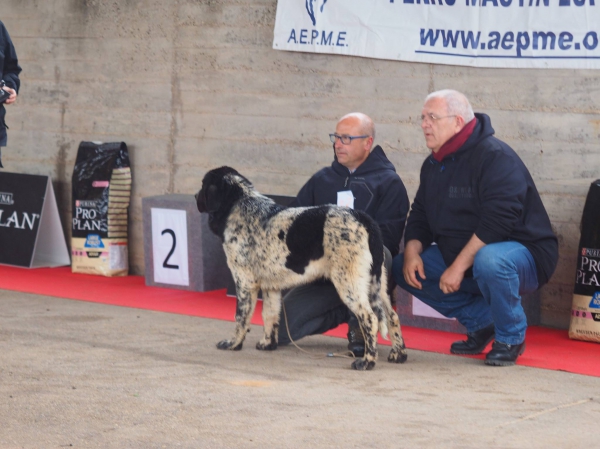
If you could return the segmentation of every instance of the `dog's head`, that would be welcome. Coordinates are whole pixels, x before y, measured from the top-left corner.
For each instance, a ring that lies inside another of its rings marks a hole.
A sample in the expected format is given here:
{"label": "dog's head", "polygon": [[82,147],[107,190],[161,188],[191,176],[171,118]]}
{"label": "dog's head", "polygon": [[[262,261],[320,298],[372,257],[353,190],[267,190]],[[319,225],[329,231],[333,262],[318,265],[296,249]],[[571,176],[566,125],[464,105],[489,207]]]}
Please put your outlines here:
{"label": "dog's head", "polygon": [[224,212],[228,212],[235,202],[244,195],[244,188],[252,188],[251,182],[238,173],[235,169],[225,166],[208,171],[203,179],[202,187],[196,196],[198,210],[202,213],[214,214],[221,209],[225,208]]}

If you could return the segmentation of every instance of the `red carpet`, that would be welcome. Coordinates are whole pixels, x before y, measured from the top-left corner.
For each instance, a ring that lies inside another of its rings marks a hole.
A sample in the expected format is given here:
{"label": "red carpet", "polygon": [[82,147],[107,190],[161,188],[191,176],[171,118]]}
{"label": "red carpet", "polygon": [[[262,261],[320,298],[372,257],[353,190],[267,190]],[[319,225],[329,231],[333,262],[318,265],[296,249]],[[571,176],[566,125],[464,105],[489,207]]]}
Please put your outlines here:
{"label": "red carpet", "polygon": [[[91,302],[232,321],[235,313],[235,299],[227,297],[224,290],[201,293],[145,286],[145,279],[140,276],[135,276],[108,278],[101,276],[72,274],[69,267],[35,269],[31,270],[0,265],[0,289],[10,290]],[[567,330],[556,330],[533,326],[527,330],[527,350],[517,361],[517,365],[564,371],[593,376],[600,376],[600,344],[573,340],[569,340]],[[402,328],[407,347],[413,349],[448,354],[450,344],[461,336],[457,334],[404,326]],[[347,328],[343,325],[325,334],[332,336],[345,338]],[[259,302],[252,324],[262,324],[260,313],[263,304]],[[389,342],[380,339],[380,344],[389,345]],[[474,357],[483,359],[484,355]]]}

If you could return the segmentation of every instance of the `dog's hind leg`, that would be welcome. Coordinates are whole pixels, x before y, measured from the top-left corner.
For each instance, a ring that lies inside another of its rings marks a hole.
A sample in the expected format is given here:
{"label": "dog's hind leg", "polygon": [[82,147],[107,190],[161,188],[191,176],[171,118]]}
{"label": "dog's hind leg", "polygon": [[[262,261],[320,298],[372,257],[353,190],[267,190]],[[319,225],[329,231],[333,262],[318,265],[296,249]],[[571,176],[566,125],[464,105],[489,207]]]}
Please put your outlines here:
{"label": "dog's hind leg", "polygon": [[235,333],[232,339],[220,341],[217,345],[217,349],[230,350],[241,350],[246,335],[249,330],[250,321],[253,315],[256,304],[259,287],[255,284],[249,283],[244,283],[236,280],[237,299],[236,314],[235,313],[236,324]]}
{"label": "dog's hind leg", "polygon": [[340,276],[332,276],[331,280],[335,287],[341,299],[344,303],[357,318],[365,339],[365,354],[363,358],[355,360],[351,365],[353,369],[360,370],[370,370],[375,366],[377,358],[377,335],[379,326],[378,319],[369,306],[368,291],[369,289],[368,282],[362,279],[356,278],[351,279],[349,274],[344,273]]}
{"label": "dog's hind leg", "polygon": [[353,307],[350,308],[357,318],[364,336],[365,344],[365,353],[363,358],[355,360],[351,365],[353,369],[360,370],[369,370],[374,368],[378,356],[377,347],[378,321],[377,317],[369,307],[364,305],[362,302],[355,302]]}
{"label": "dog's hind leg", "polygon": [[388,356],[388,361],[394,363],[404,363],[407,359],[407,353],[405,344],[402,335],[399,318],[396,312],[390,307],[388,314],[389,332],[392,342],[392,348]]}
{"label": "dog's hind leg", "polygon": [[404,363],[407,359],[406,347],[402,335],[399,318],[396,312],[391,305],[391,301],[386,288],[387,283],[385,278],[386,274],[384,269],[379,287],[379,296],[381,300],[388,323],[389,335],[392,342],[392,348],[388,357],[388,361],[394,363]]}
{"label": "dog's hind leg", "polygon": [[281,309],[281,291],[265,291],[263,288],[263,312],[262,312],[264,327],[264,337],[256,344],[256,348],[260,350],[273,350],[277,349],[278,343],[279,322]]}

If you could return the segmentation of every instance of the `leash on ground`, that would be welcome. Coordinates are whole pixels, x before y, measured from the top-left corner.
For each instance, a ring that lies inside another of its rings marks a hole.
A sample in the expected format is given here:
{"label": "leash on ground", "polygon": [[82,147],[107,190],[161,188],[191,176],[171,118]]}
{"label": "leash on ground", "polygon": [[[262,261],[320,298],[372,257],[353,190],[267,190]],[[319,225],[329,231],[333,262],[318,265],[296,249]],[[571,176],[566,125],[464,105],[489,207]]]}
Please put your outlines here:
{"label": "leash on ground", "polygon": [[[290,333],[289,328],[285,306],[285,302],[282,300],[282,306],[286,328],[287,333],[291,343],[299,350],[307,354],[310,358],[319,359],[325,357],[332,357],[349,358],[354,359],[357,357],[349,350],[343,353],[335,353],[331,352],[324,355],[311,352],[304,349],[297,345],[295,341],[292,338]],[[362,326],[359,321],[359,325],[364,339],[364,332]]]}

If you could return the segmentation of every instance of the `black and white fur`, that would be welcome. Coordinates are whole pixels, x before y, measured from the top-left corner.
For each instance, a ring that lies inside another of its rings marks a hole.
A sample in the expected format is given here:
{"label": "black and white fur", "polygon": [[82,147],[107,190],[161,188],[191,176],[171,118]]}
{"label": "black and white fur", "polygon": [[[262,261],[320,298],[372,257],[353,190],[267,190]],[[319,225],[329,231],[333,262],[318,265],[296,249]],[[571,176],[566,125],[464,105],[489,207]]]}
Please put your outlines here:
{"label": "black and white fur", "polygon": [[231,168],[223,167],[209,171],[204,177],[202,187],[196,196],[198,210],[209,214],[209,228],[221,238],[229,267],[236,283],[237,293],[236,328],[233,338],[218,343],[218,349],[241,350],[256,305],[258,290],[263,289],[263,305],[264,336],[257,344],[257,350],[276,350],[281,306],[281,290],[307,283],[323,278],[330,279],[342,300],[356,316],[365,336],[365,357],[352,362],[352,368],[359,370],[373,369],[377,358],[377,331],[386,337],[389,330],[393,345],[388,358],[390,362],[403,363],[407,357],[398,317],[392,306],[386,290],[386,272],[383,265],[383,243],[378,225],[367,214],[347,208],[330,205],[296,208],[284,208],[256,191],[250,181]]}

